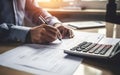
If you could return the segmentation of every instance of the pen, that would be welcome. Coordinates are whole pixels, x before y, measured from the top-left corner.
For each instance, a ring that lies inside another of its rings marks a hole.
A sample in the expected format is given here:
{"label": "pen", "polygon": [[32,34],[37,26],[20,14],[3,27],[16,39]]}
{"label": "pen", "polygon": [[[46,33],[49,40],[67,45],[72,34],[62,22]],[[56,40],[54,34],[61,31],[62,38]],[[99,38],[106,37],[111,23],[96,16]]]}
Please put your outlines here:
{"label": "pen", "polygon": [[[40,15],[39,18],[42,22],[42,23],[47,24],[46,20]],[[57,37],[61,42],[62,40],[58,35]]]}
{"label": "pen", "polygon": [[40,15],[39,18],[42,22],[42,23],[47,24],[46,20]]}

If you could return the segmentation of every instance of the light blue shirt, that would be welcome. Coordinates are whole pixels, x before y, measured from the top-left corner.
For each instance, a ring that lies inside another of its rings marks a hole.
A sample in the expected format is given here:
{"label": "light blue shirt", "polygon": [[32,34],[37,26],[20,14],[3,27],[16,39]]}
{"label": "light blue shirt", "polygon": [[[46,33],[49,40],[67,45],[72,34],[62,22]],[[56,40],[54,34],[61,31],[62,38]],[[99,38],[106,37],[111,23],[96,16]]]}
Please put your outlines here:
{"label": "light blue shirt", "polygon": [[39,7],[39,8],[35,6],[33,0],[1,0],[0,3],[0,41],[5,41],[3,42],[10,41],[16,41],[25,42],[25,39],[27,34],[30,29],[30,27],[27,27],[23,25],[24,18],[26,18],[30,20],[33,24],[38,25],[42,24],[42,20],[41,22],[38,17],[41,15],[43,18],[44,16],[44,18],[49,25],[52,25],[56,23],[60,23],[60,21],[55,17],[50,14],[46,11]]}

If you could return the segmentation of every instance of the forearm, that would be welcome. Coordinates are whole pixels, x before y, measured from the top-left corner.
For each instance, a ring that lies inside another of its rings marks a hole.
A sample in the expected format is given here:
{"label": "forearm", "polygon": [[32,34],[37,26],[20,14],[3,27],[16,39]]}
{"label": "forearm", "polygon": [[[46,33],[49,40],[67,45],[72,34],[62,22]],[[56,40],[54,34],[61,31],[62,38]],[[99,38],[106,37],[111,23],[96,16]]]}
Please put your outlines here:
{"label": "forearm", "polygon": [[30,29],[29,27],[19,26],[14,25],[10,24],[8,24],[4,23],[0,25],[0,31],[1,29],[0,34],[1,34],[0,37],[1,38],[0,41],[12,41],[17,42],[17,41],[21,42],[25,42],[26,40],[25,41],[26,37],[26,36],[28,32]]}
{"label": "forearm", "polygon": [[49,25],[52,25],[56,23],[62,23],[54,16],[53,16],[45,10],[40,7],[36,7],[33,3],[32,4],[30,0],[27,0],[26,5],[26,14],[29,19],[30,17],[30,21],[31,19],[33,23],[38,25],[42,23],[39,19],[40,14],[46,21]]}

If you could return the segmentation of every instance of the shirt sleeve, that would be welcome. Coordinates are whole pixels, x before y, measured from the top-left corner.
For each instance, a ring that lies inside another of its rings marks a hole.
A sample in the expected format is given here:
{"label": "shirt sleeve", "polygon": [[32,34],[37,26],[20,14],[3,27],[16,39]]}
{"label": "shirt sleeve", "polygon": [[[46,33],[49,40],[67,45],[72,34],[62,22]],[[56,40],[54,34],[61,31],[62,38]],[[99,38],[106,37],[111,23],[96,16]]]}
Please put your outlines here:
{"label": "shirt sleeve", "polygon": [[0,39],[1,37],[0,41],[4,41],[2,42],[7,41],[12,41],[17,42],[17,41],[21,42],[25,42],[26,36],[30,29],[30,27],[18,26],[16,25],[3,23],[3,24],[0,25]]}
{"label": "shirt sleeve", "polygon": [[61,23],[61,21],[54,16],[53,16],[45,10],[43,8],[39,7],[38,7],[35,5],[33,5],[35,4],[30,1],[32,0],[26,0],[26,5],[25,9],[26,11],[26,15],[33,23],[38,25],[43,23],[42,22],[41,20],[40,22],[39,16],[42,16],[46,21],[49,25],[52,25],[56,23]]}

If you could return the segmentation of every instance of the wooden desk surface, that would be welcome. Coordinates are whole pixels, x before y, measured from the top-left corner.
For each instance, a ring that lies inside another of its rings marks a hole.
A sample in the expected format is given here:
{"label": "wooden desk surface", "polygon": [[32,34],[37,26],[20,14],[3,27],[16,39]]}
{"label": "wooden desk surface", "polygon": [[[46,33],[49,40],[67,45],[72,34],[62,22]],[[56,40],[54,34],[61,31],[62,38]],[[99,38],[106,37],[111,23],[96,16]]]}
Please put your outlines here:
{"label": "wooden desk surface", "polygon": [[[104,65],[97,63],[99,62],[99,60],[96,64],[95,62],[97,62],[95,60],[91,61],[90,59],[84,59],[84,60],[80,66],[78,68],[73,75],[117,75],[110,72],[112,71],[103,67],[100,67]],[[32,74],[20,71],[15,70],[8,68],[0,66],[0,75],[32,75]],[[3,44],[1,45],[0,46],[0,53],[2,53],[14,48],[22,44],[9,44],[5,45],[7,44]],[[80,30],[81,31],[93,32],[97,33],[102,30],[104,30],[104,29],[103,27],[100,31],[99,29],[100,28],[96,29],[92,29]],[[107,64],[103,64],[105,65]]]}

